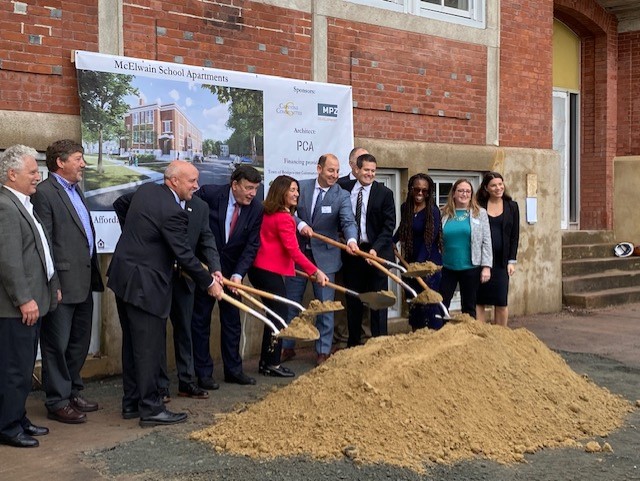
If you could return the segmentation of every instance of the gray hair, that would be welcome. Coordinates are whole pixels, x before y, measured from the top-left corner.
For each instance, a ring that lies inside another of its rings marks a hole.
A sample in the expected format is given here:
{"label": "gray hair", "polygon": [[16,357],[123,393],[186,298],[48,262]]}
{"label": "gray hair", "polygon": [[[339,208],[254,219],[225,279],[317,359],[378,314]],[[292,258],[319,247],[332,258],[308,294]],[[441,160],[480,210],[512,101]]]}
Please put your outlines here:
{"label": "gray hair", "polygon": [[0,156],[0,184],[6,184],[8,180],[8,174],[10,170],[20,171],[24,166],[25,157],[32,157],[36,159],[38,154],[36,150],[28,146],[17,144],[19,145],[14,145],[6,149]]}

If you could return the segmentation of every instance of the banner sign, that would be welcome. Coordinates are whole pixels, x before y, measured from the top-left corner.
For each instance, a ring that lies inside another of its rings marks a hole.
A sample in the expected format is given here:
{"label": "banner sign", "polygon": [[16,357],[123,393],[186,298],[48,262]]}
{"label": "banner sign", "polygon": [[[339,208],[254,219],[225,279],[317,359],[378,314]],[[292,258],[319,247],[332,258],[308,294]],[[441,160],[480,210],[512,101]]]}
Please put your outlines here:
{"label": "banner sign", "polygon": [[341,161],[341,176],[349,173],[348,154],[353,146],[352,92],[350,86],[306,81],[80,51],[75,52],[80,101],[83,143],[87,165],[85,172],[85,193],[96,229],[99,253],[113,252],[120,233],[119,223],[111,206],[115,199],[147,182],[163,182],[163,172],[169,162],[176,159],[192,162],[200,171],[200,184],[226,184],[234,168],[241,163],[251,164],[263,173],[265,190],[274,178],[284,173],[298,179],[315,177],[318,158],[324,153],[334,153]]}

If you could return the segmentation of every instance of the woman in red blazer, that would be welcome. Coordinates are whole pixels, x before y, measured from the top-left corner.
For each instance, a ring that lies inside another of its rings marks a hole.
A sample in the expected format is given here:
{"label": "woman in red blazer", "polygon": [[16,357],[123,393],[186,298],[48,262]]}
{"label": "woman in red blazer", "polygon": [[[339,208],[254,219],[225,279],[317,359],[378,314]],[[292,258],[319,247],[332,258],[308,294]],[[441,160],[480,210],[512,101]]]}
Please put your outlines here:
{"label": "woman in red blazer", "polygon": [[[264,215],[260,232],[260,246],[253,264],[249,272],[249,279],[254,286],[282,297],[286,297],[284,276],[295,276],[295,264],[299,265],[308,275],[315,276],[317,282],[324,286],[328,280],[327,276],[320,270],[301,252],[296,235],[296,226],[293,216],[299,195],[298,182],[293,178],[282,174],[272,182],[264,203]],[[281,340],[272,346],[272,331],[265,325],[263,335],[259,370],[260,374],[284,377],[293,377],[295,373],[280,364]],[[287,305],[263,297],[263,303],[283,318],[287,318]]]}

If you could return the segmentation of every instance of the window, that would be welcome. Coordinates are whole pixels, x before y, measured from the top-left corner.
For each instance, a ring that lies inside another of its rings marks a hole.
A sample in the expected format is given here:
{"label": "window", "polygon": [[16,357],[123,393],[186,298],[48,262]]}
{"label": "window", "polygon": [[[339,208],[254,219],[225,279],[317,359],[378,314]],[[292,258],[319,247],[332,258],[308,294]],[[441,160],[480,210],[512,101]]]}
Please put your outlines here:
{"label": "window", "polygon": [[484,28],[485,24],[485,10],[486,0],[348,0],[350,2],[421,16],[449,22],[462,24],[479,28]]}
{"label": "window", "polygon": [[163,126],[163,133],[170,133],[172,130],[172,121],[170,120],[166,120],[162,122]]}

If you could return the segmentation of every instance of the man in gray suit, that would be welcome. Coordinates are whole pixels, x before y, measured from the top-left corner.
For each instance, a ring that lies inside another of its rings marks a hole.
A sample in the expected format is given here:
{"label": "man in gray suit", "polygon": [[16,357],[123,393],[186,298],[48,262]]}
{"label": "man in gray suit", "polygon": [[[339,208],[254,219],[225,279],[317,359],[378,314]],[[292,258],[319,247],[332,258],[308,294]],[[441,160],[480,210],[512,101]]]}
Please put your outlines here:
{"label": "man in gray suit", "polygon": [[[317,167],[317,178],[299,181],[300,195],[296,215],[299,245],[301,249],[314,264],[328,276],[332,283],[335,279],[335,274],[342,266],[340,249],[311,237],[314,232],[338,240],[338,234],[341,230],[346,239],[349,252],[353,254],[358,248],[356,239],[357,229],[348,193],[336,183],[339,176],[339,161],[333,153],[320,156]],[[320,314],[316,318],[316,325],[320,333],[320,339],[316,341],[317,365],[328,359],[332,346],[334,322],[333,312]],[[287,297],[301,303],[308,280],[299,277],[286,277]],[[333,301],[335,293],[334,289],[313,283],[315,298],[321,301]],[[295,354],[293,341],[284,341],[283,346],[283,361],[292,358]],[[294,308],[289,308],[289,318],[291,319],[299,312]]]}
{"label": "man in gray suit", "polygon": [[43,387],[46,394],[45,405],[50,419],[69,424],[78,424],[86,421],[86,412],[96,411],[99,404],[84,399],[80,393],[84,387],[80,372],[88,353],[91,336],[93,305],[92,291],[104,291],[98,263],[95,241],[95,232],[83,194],[78,185],[82,179],[85,166],[83,146],[72,140],[60,140],[53,143],[47,148],[46,161],[50,176],[40,184],[32,198],[35,210],[52,242],[56,270],[59,276],[63,298],[57,309],[44,317],[42,322],[41,337]]}
{"label": "man in gray suit", "polygon": [[35,158],[38,154],[34,149],[21,145],[16,145],[7,149],[0,157],[0,365],[0,443],[17,447],[36,447],[40,443],[33,437],[48,434],[48,428],[33,425],[26,416],[25,403],[31,388],[31,378],[36,357],[38,325],[40,317],[55,308],[61,296],[55,271],[49,240],[33,209],[29,196],[35,192],[40,176]]}

